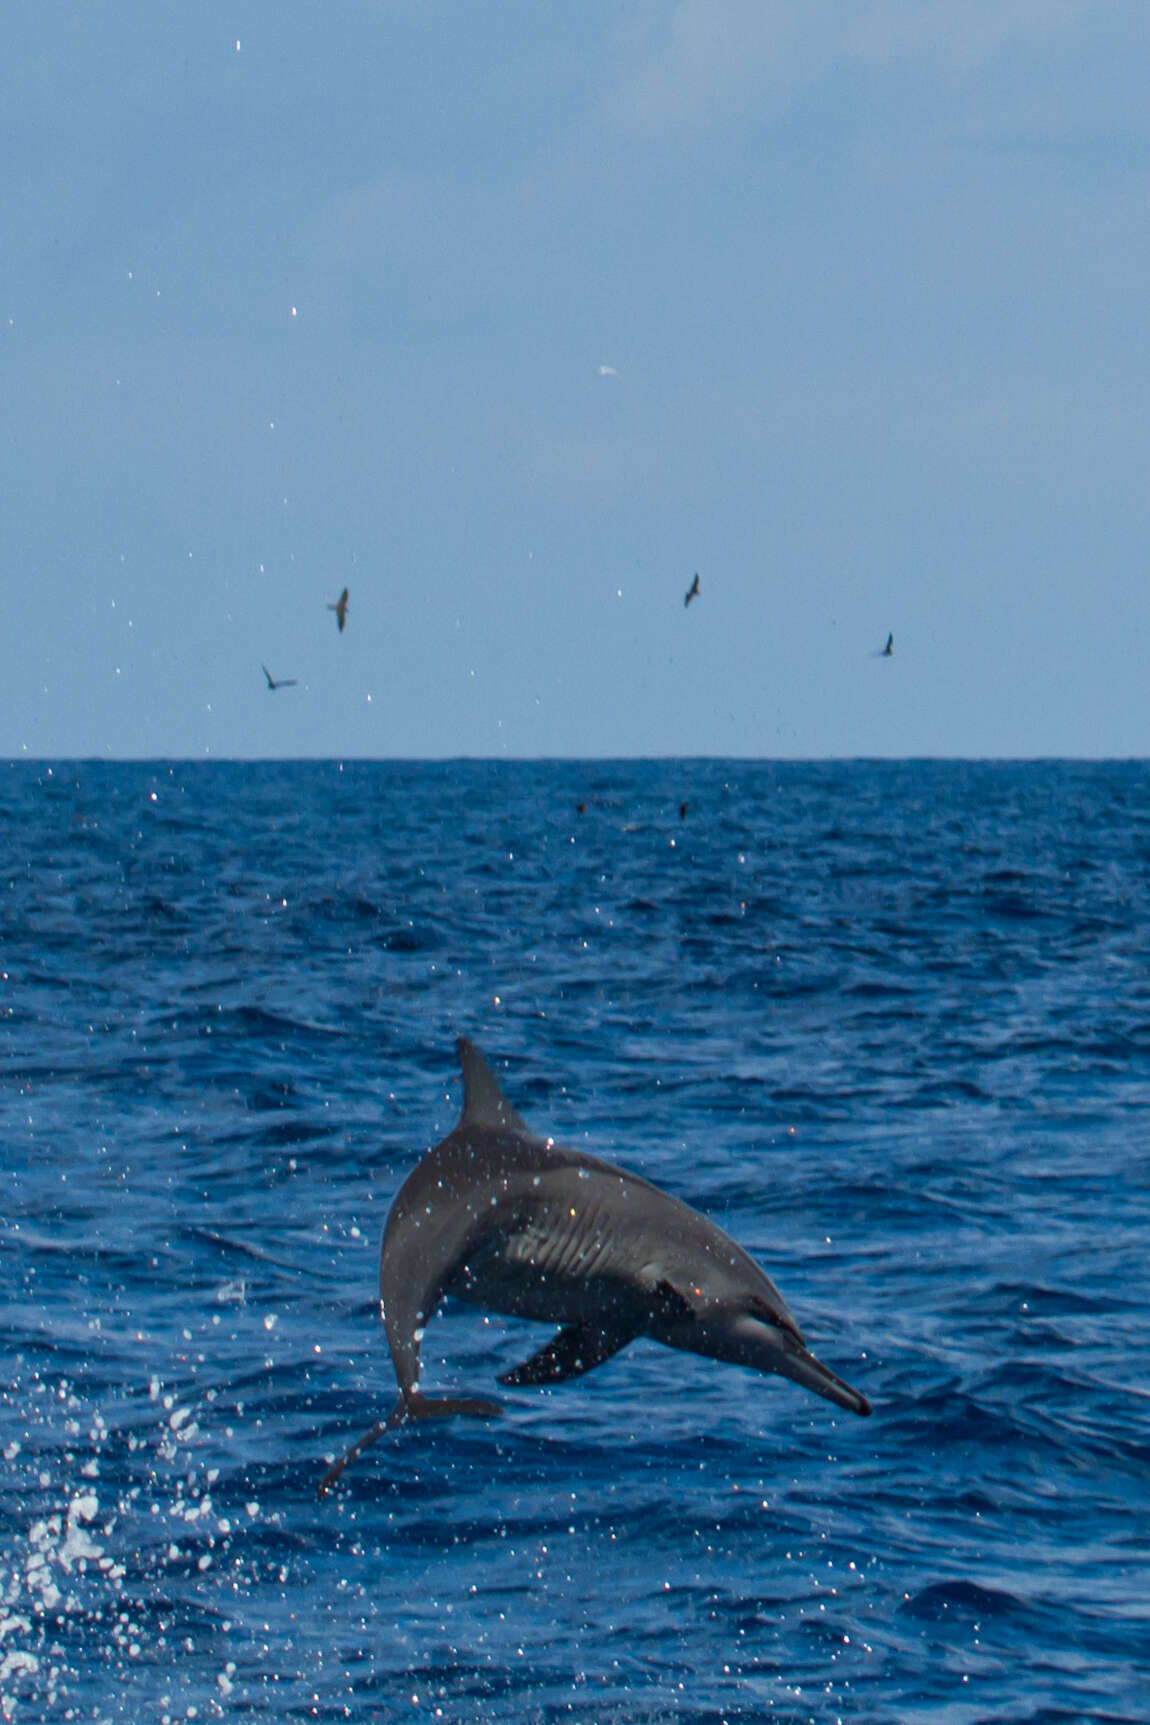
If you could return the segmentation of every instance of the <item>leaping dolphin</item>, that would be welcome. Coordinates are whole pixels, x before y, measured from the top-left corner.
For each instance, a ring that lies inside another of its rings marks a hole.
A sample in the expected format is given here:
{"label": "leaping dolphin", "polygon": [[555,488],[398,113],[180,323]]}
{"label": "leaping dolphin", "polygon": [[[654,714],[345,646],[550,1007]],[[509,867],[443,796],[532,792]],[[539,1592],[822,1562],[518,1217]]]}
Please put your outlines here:
{"label": "leaping dolphin", "polygon": [[401,1186],[387,1219],[380,1254],[380,1303],[400,1393],[392,1410],[329,1468],[318,1489],[322,1497],[357,1455],[407,1420],[459,1414],[488,1417],[500,1414],[500,1404],[485,1398],[425,1395],[419,1388],[420,1346],[425,1326],[445,1295],[509,1315],[561,1325],[555,1337],[521,1365],[499,1376],[505,1386],[556,1383],[592,1370],[640,1335],[683,1350],[791,1378],[846,1410],[869,1416],[870,1402],[813,1357],[778,1290],[741,1247],[703,1215],[633,1174],[532,1131],[513,1108],[480,1051],[464,1037],[457,1044],[464,1082],[463,1114],[454,1130],[423,1157]]}

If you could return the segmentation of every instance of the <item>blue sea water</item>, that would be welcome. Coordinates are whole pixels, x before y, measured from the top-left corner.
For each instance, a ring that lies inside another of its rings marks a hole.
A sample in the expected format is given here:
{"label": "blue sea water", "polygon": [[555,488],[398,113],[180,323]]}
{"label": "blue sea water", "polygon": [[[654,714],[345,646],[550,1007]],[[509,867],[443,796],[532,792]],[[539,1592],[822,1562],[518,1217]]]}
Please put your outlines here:
{"label": "blue sea water", "polygon": [[[1150,1051],[1150,768],[1140,765],[662,763],[18,764],[0,769],[0,1350],[0,1719],[82,1720],[904,1721],[1145,1720],[1150,1709],[1150,1391],[1147,1374]],[[457,1306],[428,1328],[424,1385],[502,1397],[504,1419],[421,1424],[381,1441],[317,1502],[324,1463],[392,1405],[395,1383],[377,1310],[377,1247],[390,1200],[418,1156],[454,1125],[459,1103],[454,1037],[476,1039],[531,1124],[634,1169],[714,1216],[768,1269],[821,1358],[873,1400],[862,1421],[784,1381],[637,1342],[586,1378],[549,1389],[495,1390],[495,1375],[533,1352],[545,1331]]]}

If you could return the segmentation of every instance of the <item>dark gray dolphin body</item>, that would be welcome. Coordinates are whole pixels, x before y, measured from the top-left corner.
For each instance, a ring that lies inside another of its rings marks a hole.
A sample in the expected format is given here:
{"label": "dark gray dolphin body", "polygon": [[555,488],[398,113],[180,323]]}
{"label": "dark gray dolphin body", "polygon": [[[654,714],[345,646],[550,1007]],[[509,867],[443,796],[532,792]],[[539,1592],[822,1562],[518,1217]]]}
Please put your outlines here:
{"label": "dark gray dolphin body", "polygon": [[443,1298],[450,1295],[491,1310],[562,1326],[551,1342],[498,1380],[507,1385],[555,1383],[591,1371],[637,1337],[793,1379],[842,1408],[864,1416],[872,1412],[868,1400],[815,1359],[773,1282],[731,1238],[701,1214],[635,1175],[532,1132],[504,1096],[489,1066],[474,1045],[462,1037],[457,1044],[464,1078],[464,1105],[458,1126],[422,1159],[400,1188],[386,1223],[380,1257],[380,1301],[400,1394],[389,1417],[372,1428],[323,1478],[321,1496],[361,1450],[406,1420],[454,1414],[497,1415],[501,1406],[489,1399],[428,1396],[418,1389],[423,1329]]}

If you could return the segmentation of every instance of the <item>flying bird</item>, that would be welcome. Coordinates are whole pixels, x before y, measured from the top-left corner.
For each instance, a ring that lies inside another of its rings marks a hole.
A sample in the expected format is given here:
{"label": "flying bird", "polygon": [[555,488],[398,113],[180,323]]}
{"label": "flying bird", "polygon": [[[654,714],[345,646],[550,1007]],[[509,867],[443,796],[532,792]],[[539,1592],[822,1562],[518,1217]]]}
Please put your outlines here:
{"label": "flying bird", "polygon": [[270,691],[285,687],[297,686],[298,679],[293,678],[275,679],[265,665],[261,665]]}
{"label": "flying bird", "polygon": [[893,656],[893,633],[888,633],[886,644],[882,649],[877,649],[872,652],[871,656],[876,657],[888,657]]}
{"label": "flying bird", "polygon": [[333,610],[337,618],[338,628],[341,633],[344,631],[348,609],[349,590],[345,585],[337,602],[326,602],[326,608]]}
{"label": "flying bird", "polygon": [[700,580],[699,575],[696,571],[691,585],[687,591],[684,598],[684,607],[689,606],[692,600],[700,595]]}

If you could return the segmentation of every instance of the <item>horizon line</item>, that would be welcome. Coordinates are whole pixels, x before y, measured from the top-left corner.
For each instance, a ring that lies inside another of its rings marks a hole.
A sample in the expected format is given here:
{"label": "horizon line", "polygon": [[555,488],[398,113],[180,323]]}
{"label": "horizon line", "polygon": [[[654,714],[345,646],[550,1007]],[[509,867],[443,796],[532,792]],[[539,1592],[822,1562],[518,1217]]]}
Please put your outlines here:
{"label": "horizon line", "polygon": [[370,765],[437,766],[467,763],[486,765],[624,765],[661,763],[799,766],[838,765],[1036,765],[1045,764],[1108,765],[1140,765],[1150,763],[1150,754],[1038,754],[966,755],[955,753],[892,755],[810,755],[678,754],[543,754],[343,755],[159,755],[23,754],[0,757],[0,762],[9,767],[81,765],[202,766],[315,765],[319,766]]}

